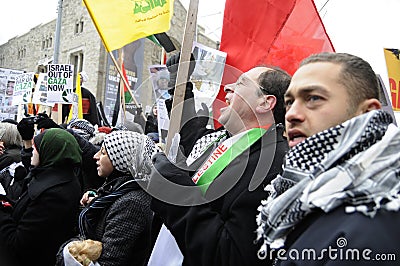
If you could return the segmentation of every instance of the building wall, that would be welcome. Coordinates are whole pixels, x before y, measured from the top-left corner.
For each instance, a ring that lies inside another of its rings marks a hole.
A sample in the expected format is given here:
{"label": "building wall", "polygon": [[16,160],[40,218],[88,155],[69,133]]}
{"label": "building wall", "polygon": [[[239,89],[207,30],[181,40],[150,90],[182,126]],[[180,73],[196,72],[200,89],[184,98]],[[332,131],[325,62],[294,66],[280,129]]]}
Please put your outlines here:
{"label": "building wall", "polygon": [[[83,70],[88,74],[89,78],[85,85],[96,97],[98,101],[103,101],[106,76],[107,53],[91,19],[86,9],[81,0],[63,0],[62,16],[58,64],[77,64],[78,71]],[[53,62],[55,36],[56,24],[56,19],[46,24],[41,24],[33,28],[26,34],[12,38],[6,43],[0,46],[0,67],[22,70],[29,72],[45,72],[47,64]],[[141,95],[141,100],[143,107],[152,105],[152,92],[151,83],[147,81],[149,77],[148,65],[161,64],[162,49],[149,40],[145,39],[145,43],[142,79],[144,84],[143,85]],[[182,41],[186,19],[186,11],[180,1],[174,0],[174,13],[171,23],[171,29],[167,32],[179,49]],[[217,43],[204,35],[204,29],[199,26],[197,38],[198,42],[213,48],[217,48]]]}

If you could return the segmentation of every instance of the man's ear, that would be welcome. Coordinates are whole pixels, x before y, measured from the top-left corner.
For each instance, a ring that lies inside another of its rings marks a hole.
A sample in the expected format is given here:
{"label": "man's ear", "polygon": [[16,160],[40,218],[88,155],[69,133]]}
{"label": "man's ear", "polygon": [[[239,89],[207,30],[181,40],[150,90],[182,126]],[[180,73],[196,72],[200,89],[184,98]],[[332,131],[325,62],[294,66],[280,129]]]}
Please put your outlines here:
{"label": "man's ear", "polygon": [[358,110],[358,115],[369,112],[370,111],[374,110],[378,110],[382,108],[381,104],[378,99],[372,98],[370,99],[365,100],[359,105]]}
{"label": "man's ear", "polygon": [[276,104],[277,100],[275,96],[273,95],[263,95],[262,100],[263,101],[260,101],[258,106],[257,107],[257,111],[261,112],[259,113],[264,113],[273,110]]}

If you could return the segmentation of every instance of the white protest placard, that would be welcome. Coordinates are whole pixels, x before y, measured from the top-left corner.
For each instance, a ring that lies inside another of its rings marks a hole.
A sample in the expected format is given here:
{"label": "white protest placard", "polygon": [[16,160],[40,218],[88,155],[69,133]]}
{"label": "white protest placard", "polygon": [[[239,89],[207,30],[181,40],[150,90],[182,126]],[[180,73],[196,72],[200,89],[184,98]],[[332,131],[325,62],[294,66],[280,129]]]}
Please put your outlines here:
{"label": "white protest placard", "polygon": [[193,54],[195,58],[196,62],[195,68],[193,73],[191,77],[191,81],[195,84],[196,89],[193,90],[195,102],[195,108],[197,112],[201,107],[201,103],[205,103],[210,110],[215,99],[219,92],[226,61],[227,53],[208,47],[194,41],[193,46]]}
{"label": "white protest placard", "polygon": [[13,97],[12,104],[15,105],[26,104],[31,102],[32,92],[33,87],[34,89],[34,74],[35,73],[31,72],[29,73],[25,73],[18,75],[15,79],[15,83],[13,93]]}
{"label": "white protest placard", "polygon": [[74,66],[67,64],[48,64],[47,81],[47,103],[49,104],[58,103],[65,104],[73,102],[74,74]]}
{"label": "white protest placard", "polygon": [[37,104],[43,105],[54,106],[54,103],[48,103],[47,100],[47,73],[39,73],[39,75],[36,84],[33,94],[32,99],[32,103]]}
{"label": "white protest placard", "polygon": [[165,103],[165,100],[171,97],[167,90],[169,89],[168,85],[170,77],[169,76],[169,71],[165,65],[150,65],[149,68],[150,75],[150,79],[152,83],[155,101],[157,108],[157,115],[158,131],[160,140],[164,141],[166,137],[166,134],[169,128],[170,121]]}
{"label": "white protest placard", "polygon": [[15,77],[23,73],[23,71],[17,70],[12,69],[0,68],[0,120],[8,118],[15,119],[17,115],[18,107],[12,105],[13,94],[15,83]]}
{"label": "white protest placard", "polygon": [[164,99],[160,99],[156,101],[157,105],[157,113],[158,125],[159,129],[168,130],[170,121],[169,118],[167,109],[165,104],[165,100]]}
{"label": "white protest placard", "polygon": [[168,70],[166,66],[164,65],[150,65],[149,68],[150,75],[150,79],[152,83],[155,100],[156,101],[160,99],[168,99],[171,97],[168,92],[168,85],[169,79],[170,79]]}

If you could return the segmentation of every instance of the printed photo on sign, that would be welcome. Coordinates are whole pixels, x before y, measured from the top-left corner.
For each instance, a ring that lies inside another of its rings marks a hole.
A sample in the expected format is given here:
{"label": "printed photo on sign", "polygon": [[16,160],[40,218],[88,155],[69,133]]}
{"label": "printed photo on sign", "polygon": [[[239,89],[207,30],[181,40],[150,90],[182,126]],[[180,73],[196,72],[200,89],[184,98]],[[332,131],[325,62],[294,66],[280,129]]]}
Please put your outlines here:
{"label": "printed photo on sign", "polygon": [[15,83],[15,81],[10,80],[7,82],[6,95],[8,96],[12,96],[13,94]]}
{"label": "printed photo on sign", "polygon": [[152,65],[150,66],[149,67],[150,77],[152,84],[155,101],[159,100],[160,99],[168,99],[172,96],[168,93],[169,73],[166,66],[164,65]]}
{"label": "printed photo on sign", "polygon": [[1,120],[8,118],[16,119],[18,108],[12,105],[13,100],[13,96],[15,84],[15,77],[23,73],[23,71],[17,70],[12,69],[0,68],[0,116]]}
{"label": "printed photo on sign", "polygon": [[0,95],[4,95],[6,90],[7,84],[7,80],[3,77],[5,76],[1,77],[0,75]]}
{"label": "printed photo on sign", "polygon": [[224,70],[226,59],[226,53],[217,50],[203,45],[198,43],[194,42],[193,47],[193,54],[196,60],[196,65],[192,75],[191,76],[191,80],[194,84],[196,88],[193,92],[195,97],[195,106],[197,112],[201,107],[201,103],[205,103],[210,110],[213,102],[218,94],[220,87]]}
{"label": "printed photo on sign", "polygon": [[47,74],[45,73],[40,73],[37,80],[32,99],[32,103],[37,104],[45,105],[50,106],[54,106],[54,103],[49,103],[47,99],[48,99],[47,94]]}

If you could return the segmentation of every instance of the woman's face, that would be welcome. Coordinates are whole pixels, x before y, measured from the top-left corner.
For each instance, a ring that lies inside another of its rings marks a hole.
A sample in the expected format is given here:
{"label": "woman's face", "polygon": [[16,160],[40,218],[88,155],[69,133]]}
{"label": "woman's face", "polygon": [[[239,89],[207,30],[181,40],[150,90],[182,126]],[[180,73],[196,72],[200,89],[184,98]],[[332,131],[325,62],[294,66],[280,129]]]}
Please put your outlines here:
{"label": "woman's face", "polygon": [[39,154],[34,144],[33,147],[33,153],[31,159],[31,165],[34,166],[39,166],[40,162],[39,158]]}
{"label": "woman's face", "polygon": [[108,177],[112,172],[114,168],[106,150],[104,146],[102,146],[100,150],[95,154],[93,158],[96,160],[97,168],[98,175],[101,177]]}

